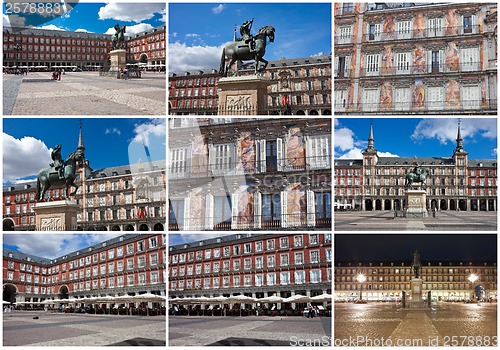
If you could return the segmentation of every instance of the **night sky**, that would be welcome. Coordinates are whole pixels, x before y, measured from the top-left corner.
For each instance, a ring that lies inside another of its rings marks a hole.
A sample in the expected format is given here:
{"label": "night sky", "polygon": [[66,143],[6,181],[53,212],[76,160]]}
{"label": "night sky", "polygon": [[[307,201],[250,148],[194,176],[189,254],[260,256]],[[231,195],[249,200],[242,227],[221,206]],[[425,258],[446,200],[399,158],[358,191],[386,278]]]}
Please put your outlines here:
{"label": "night sky", "polygon": [[434,260],[492,261],[497,261],[497,234],[491,234],[336,234],[334,246],[335,261],[364,261],[375,260],[379,261],[388,260],[412,260],[414,249],[419,250],[421,261]]}

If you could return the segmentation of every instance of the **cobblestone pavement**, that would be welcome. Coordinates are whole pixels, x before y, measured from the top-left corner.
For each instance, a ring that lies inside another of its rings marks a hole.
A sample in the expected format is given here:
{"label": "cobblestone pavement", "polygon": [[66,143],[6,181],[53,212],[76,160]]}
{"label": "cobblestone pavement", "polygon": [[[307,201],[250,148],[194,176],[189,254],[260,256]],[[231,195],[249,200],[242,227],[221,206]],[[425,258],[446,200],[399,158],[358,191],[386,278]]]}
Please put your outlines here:
{"label": "cobblestone pavement", "polygon": [[497,304],[484,303],[479,306],[475,304],[451,303],[439,302],[430,309],[409,311],[399,309],[400,305],[393,303],[343,304],[335,304],[334,311],[334,333],[336,346],[472,346],[497,345]]}
{"label": "cobblestone pavement", "polygon": [[[103,315],[71,314],[48,313],[43,311],[16,311],[3,315],[3,346],[17,346],[21,345],[38,346],[98,346],[109,345],[126,342],[143,344],[152,343],[166,344],[166,320],[164,316],[151,317],[131,316]],[[32,319],[37,315],[39,319]]]}
{"label": "cobblestone pavement", "polygon": [[[166,114],[166,74],[152,73],[145,73],[141,79],[118,80],[114,78],[99,77],[97,72],[67,72],[60,81],[51,81],[49,72],[35,72],[22,77],[20,76],[4,75],[4,115],[15,115],[156,115],[160,116]],[[18,83],[21,78],[23,83]]]}
{"label": "cobblestone pavement", "polygon": [[185,316],[169,316],[169,333],[168,342],[169,346],[237,345],[303,345],[309,343],[324,346],[331,345],[331,326],[332,318],[328,317],[308,319],[301,317],[285,317],[251,316],[247,317]]}
{"label": "cobblestone pavement", "polygon": [[431,217],[420,219],[408,219],[400,217],[394,218],[394,211],[355,211],[351,212],[334,212],[334,230],[339,231],[395,231],[393,230],[417,231],[496,231],[497,227],[497,212],[471,211],[467,212],[447,211],[438,211],[435,218]]}

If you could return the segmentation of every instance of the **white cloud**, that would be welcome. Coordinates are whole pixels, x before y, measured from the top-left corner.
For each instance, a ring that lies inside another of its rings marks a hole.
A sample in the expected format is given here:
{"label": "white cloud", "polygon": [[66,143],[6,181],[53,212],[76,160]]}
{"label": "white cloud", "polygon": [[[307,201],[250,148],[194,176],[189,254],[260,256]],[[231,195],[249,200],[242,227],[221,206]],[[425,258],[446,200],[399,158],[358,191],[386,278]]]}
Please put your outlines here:
{"label": "white cloud", "polygon": [[[134,125],[134,131],[135,135],[131,141],[128,148],[129,162],[132,165],[137,164],[140,159],[143,162],[148,161],[149,156],[152,161],[159,160],[166,160],[166,120],[161,118],[157,118],[155,119],[150,119],[140,124]],[[147,151],[149,151],[149,155],[148,157]]]}
{"label": "white cloud", "polygon": [[189,243],[206,240],[208,239],[220,237],[222,236],[234,234],[235,233],[199,233],[197,234],[173,234],[169,235],[169,245],[175,245],[185,243]]}
{"label": "white cloud", "polygon": [[400,157],[397,154],[393,154],[390,152],[377,152],[378,156],[381,157]]}
{"label": "white cloud", "polygon": [[159,20],[159,21],[166,22],[166,8],[161,12],[159,12],[163,15],[162,16]]}
{"label": "white cloud", "polygon": [[86,247],[99,243],[117,236],[123,235],[123,233],[104,233],[100,234],[46,234],[42,235],[36,234],[29,234],[3,235],[4,244],[18,247],[19,251],[27,254],[31,254],[39,257],[51,259],[61,257],[67,254]]}
{"label": "white cloud", "polygon": [[21,17],[18,15],[12,14],[14,15],[7,15],[3,14],[3,26],[6,27],[12,27],[25,26],[26,24],[26,19],[25,17]]}
{"label": "white cloud", "polygon": [[109,134],[113,133],[119,135],[121,135],[121,131],[117,128],[113,128],[111,129],[107,128],[105,131],[106,136],[108,134]]}
{"label": "white cloud", "polygon": [[36,175],[41,168],[48,167],[48,164],[52,162],[50,155],[51,151],[42,141],[32,137],[26,136],[18,140],[9,134],[3,133],[3,181],[12,181],[30,176]]}
{"label": "white cloud", "polygon": [[[411,137],[414,141],[419,141],[425,139],[437,139],[442,144],[446,144],[449,142],[455,143],[457,136],[458,123],[457,119],[445,118],[435,118],[431,119],[424,119],[417,125]],[[475,139],[483,137],[486,138],[493,139],[497,137],[497,124],[496,119],[490,118],[473,118],[468,119],[461,119],[461,134],[463,139],[467,137]]]}
{"label": "white cloud", "polygon": [[89,33],[93,33],[93,32],[86,30],[88,29],[78,28],[80,29],[76,29],[75,32],[80,32]]}
{"label": "white cloud", "polygon": [[169,44],[169,71],[174,72],[178,72],[201,69],[212,68],[219,69],[223,46],[218,47],[210,46],[188,46],[183,43],[176,42],[176,43]]}
{"label": "white cloud", "polygon": [[49,24],[51,25],[47,25],[38,27],[39,29],[54,30],[62,31],[66,31],[66,29],[59,27],[53,24]]}
{"label": "white cloud", "polygon": [[492,156],[496,158],[497,156],[497,148],[492,149],[492,153],[491,151]]}
{"label": "white cloud", "polygon": [[340,156],[335,158],[342,159],[363,159],[362,150],[358,148],[354,148],[352,149],[351,149],[346,153]]}
{"label": "white cloud", "polygon": [[165,4],[161,3],[110,3],[100,8],[98,15],[100,20],[111,19],[125,21],[132,21],[138,23],[144,20],[151,19],[156,13],[163,14],[162,21],[165,16],[166,11]]}
{"label": "white cloud", "polygon": [[[125,35],[128,36],[132,36],[135,34],[146,31],[147,30],[153,29],[153,26],[147,23],[141,23],[134,25],[130,26],[126,26],[126,31]],[[117,31],[113,28],[115,27],[110,27],[104,34],[109,34],[114,35]]]}
{"label": "white cloud", "polygon": [[354,135],[353,131],[349,129],[344,127],[345,128],[335,129],[334,132],[334,147],[339,149],[341,151],[345,151],[353,148],[354,146]]}
{"label": "white cloud", "polygon": [[213,8],[212,7],[212,12],[217,15],[218,14],[219,14],[225,9],[225,5],[221,4],[219,4],[219,5]]}

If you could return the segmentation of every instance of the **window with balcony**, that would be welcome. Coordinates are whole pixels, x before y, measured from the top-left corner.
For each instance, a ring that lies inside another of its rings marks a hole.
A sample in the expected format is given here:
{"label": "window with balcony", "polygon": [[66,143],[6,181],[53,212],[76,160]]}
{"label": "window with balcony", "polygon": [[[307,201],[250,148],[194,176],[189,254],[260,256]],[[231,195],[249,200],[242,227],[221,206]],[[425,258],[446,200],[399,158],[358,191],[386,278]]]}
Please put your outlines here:
{"label": "window with balcony", "polygon": [[427,37],[439,37],[444,35],[443,18],[429,18],[427,21]]}
{"label": "window with balcony", "polygon": [[464,85],[461,89],[461,100],[463,109],[476,109],[480,108],[481,100],[481,90],[479,85]]}
{"label": "window with balcony", "polygon": [[347,90],[339,90],[335,89],[334,94],[335,103],[334,104],[334,108],[335,110],[340,112],[344,111],[347,106],[348,98],[348,94]]}
{"label": "window with balcony", "polygon": [[170,156],[170,172],[171,176],[184,176],[187,171],[188,162],[189,148],[175,148],[171,149]]}
{"label": "window with balcony", "polygon": [[339,27],[338,29],[337,44],[346,44],[351,43],[352,39],[352,27],[350,26],[345,26],[343,27]]}
{"label": "window with balcony", "polygon": [[378,24],[368,24],[368,41],[379,41],[381,38],[382,28],[382,24],[380,23]]}
{"label": "window with balcony", "polygon": [[479,47],[473,47],[471,48],[464,48],[460,49],[460,59],[461,71],[478,71],[480,68],[480,51]]}
{"label": "window with balcony", "polygon": [[396,52],[395,62],[396,70],[396,74],[410,74],[410,66],[411,56],[410,52],[398,52],[397,54]]}
{"label": "window with balcony", "polygon": [[379,110],[378,109],[379,103],[380,93],[379,89],[372,89],[366,88],[368,89],[363,89],[362,96],[362,110],[370,112]]}
{"label": "window with balcony", "polygon": [[367,54],[364,61],[365,73],[366,76],[376,76],[380,74],[380,67],[381,55],[379,54]]}
{"label": "window with balcony", "polygon": [[400,40],[403,39],[411,39],[412,37],[412,29],[413,31],[412,21],[400,21],[396,23],[396,39]]}
{"label": "window with balcony", "polygon": [[394,88],[394,109],[398,111],[405,111],[410,110],[412,100],[411,97],[411,88],[409,87],[397,87],[399,88]]}

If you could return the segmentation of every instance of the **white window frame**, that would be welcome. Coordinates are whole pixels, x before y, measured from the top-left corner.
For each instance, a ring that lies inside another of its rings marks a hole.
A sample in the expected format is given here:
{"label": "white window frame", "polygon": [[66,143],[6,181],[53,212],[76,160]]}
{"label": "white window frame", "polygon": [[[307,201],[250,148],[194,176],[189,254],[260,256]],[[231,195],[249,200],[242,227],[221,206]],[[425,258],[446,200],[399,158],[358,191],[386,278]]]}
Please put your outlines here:
{"label": "white window frame", "polygon": [[480,67],[480,47],[471,47],[469,48],[461,48],[459,53],[460,71],[464,72],[473,71],[479,71]]}
{"label": "white window frame", "polygon": [[340,112],[345,111],[348,101],[348,91],[346,90],[335,90],[334,93],[335,102],[334,107],[335,111]]}
{"label": "white window frame", "polygon": [[337,29],[339,34],[337,38],[337,44],[347,44],[352,42],[352,37],[353,35],[352,30],[352,26],[342,26]]}
{"label": "white window frame", "polygon": [[306,140],[306,158],[310,169],[327,169],[331,167],[331,135],[319,135],[317,136],[308,136]]}
{"label": "white window frame", "polygon": [[396,39],[399,40],[406,39],[410,39],[412,38],[413,26],[413,22],[410,20],[406,20],[404,21],[400,21],[396,22]]}
{"label": "white window frame", "polygon": [[379,107],[380,93],[380,89],[378,88],[366,88],[368,89],[363,89],[362,102],[362,110],[365,111],[378,111]]}
{"label": "white window frame", "polygon": [[443,18],[428,18],[427,21],[427,27],[426,25],[427,33],[427,37],[440,37],[444,35],[444,28],[443,24],[444,22]]}
{"label": "white window frame", "polygon": [[209,162],[211,171],[213,175],[224,175],[228,173],[231,169],[235,167],[235,163],[234,150],[235,148],[233,143],[225,143],[221,144],[213,144],[209,145]]}
{"label": "white window frame", "polygon": [[481,85],[461,85],[461,105],[463,109],[479,109],[481,105]]}
{"label": "white window frame", "polygon": [[395,55],[395,62],[396,74],[410,74],[411,72],[411,68],[412,56],[410,52],[397,52]]}
{"label": "white window frame", "polygon": [[[443,109],[444,103],[444,88],[441,86],[433,87],[435,86],[431,86],[426,88],[426,101],[427,109],[432,110],[439,110]],[[434,97],[437,96],[437,98]]]}
{"label": "white window frame", "polygon": [[396,111],[406,111],[410,110],[411,104],[411,88],[409,87],[397,87],[395,88],[394,89],[394,99],[393,97],[394,109]]}
{"label": "white window frame", "polygon": [[365,76],[376,76],[380,75],[381,58],[381,54],[366,54],[364,58],[364,62]]}

